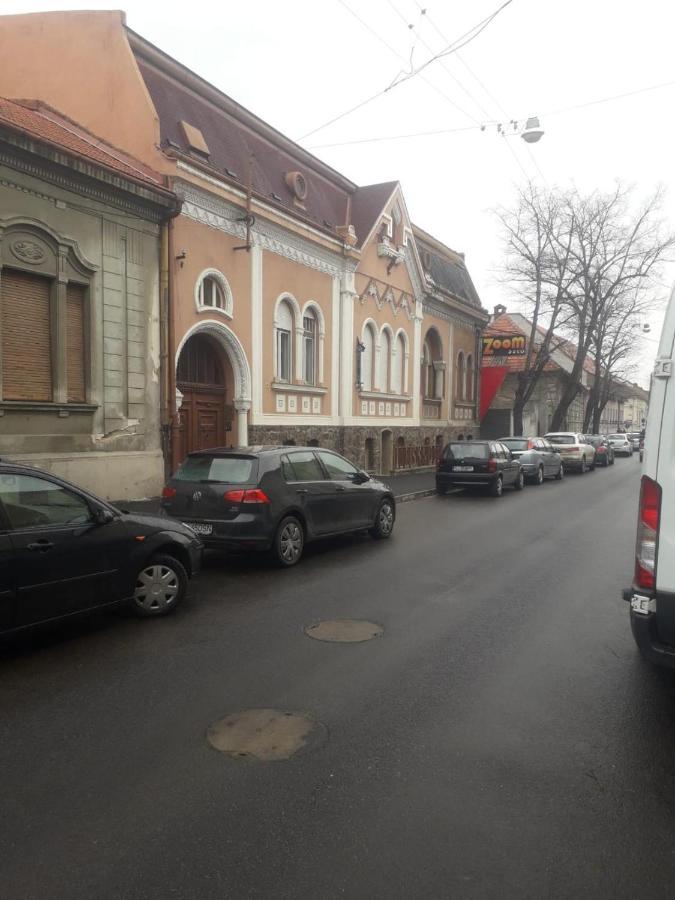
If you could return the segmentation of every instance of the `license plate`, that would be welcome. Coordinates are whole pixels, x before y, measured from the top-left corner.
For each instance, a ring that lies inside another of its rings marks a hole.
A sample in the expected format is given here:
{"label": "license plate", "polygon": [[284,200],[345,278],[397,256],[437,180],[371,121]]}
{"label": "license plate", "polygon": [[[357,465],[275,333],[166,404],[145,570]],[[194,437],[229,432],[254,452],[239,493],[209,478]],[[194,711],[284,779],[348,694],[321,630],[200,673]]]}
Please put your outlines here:
{"label": "license plate", "polygon": [[460,472],[471,472],[475,471],[473,466],[459,466],[455,465],[453,468],[453,471]]}
{"label": "license plate", "polygon": [[184,522],[184,525],[192,530],[197,534],[208,535],[212,534],[213,529],[211,524],[200,523],[196,523]]}
{"label": "license plate", "polygon": [[631,599],[631,608],[634,612],[645,615],[656,611],[656,604],[654,599],[646,597],[634,595]]}

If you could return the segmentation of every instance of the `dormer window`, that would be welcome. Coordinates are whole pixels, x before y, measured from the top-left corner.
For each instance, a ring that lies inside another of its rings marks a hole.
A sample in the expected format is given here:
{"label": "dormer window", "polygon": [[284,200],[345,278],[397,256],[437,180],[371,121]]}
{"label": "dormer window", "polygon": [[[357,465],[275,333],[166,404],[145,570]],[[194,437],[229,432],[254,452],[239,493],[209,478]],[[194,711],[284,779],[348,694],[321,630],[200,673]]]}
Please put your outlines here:
{"label": "dormer window", "polygon": [[189,150],[204,158],[208,159],[210,152],[209,148],[200,129],[183,120],[179,123]]}

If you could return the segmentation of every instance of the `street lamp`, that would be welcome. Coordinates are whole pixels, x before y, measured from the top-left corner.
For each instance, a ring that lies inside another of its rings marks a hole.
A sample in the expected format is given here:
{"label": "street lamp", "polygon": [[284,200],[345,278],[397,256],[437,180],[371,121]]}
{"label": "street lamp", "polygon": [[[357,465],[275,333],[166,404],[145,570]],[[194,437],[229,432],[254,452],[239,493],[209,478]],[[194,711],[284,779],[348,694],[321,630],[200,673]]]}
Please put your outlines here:
{"label": "street lamp", "polygon": [[539,118],[535,116],[527,119],[525,127],[519,136],[528,144],[538,142],[544,134],[544,130],[540,126]]}

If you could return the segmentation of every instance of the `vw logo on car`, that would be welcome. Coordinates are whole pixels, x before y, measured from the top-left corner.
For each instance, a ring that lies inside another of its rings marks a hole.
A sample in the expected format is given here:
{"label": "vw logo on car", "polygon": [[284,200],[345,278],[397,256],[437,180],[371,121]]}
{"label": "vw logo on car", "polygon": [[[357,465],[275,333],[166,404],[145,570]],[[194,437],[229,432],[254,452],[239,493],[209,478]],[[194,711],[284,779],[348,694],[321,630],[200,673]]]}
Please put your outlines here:
{"label": "vw logo on car", "polygon": [[200,491],[195,491],[192,495],[192,499],[194,502],[198,502],[201,500],[202,496],[202,492]]}

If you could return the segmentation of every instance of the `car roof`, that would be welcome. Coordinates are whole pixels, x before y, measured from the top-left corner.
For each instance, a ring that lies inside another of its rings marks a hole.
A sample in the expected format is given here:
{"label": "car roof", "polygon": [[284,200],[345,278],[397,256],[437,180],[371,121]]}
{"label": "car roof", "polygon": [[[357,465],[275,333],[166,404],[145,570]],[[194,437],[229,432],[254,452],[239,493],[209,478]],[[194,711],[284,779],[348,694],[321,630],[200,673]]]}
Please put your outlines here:
{"label": "car roof", "polygon": [[309,446],[281,445],[250,445],[252,446],[228,447],[219,447],[204,449],[192,452],[187,455],[190,457],[207,456],[249,456],[254,457],[262,454],[278,452],[309,451],[320,449],[332,452],[329,448],[324,448]]}

